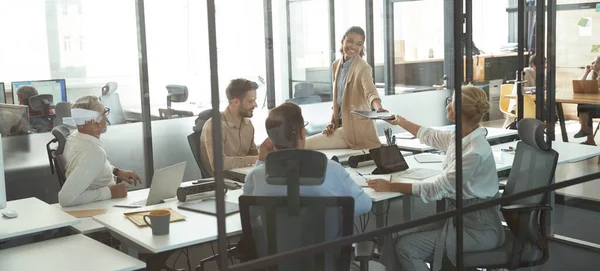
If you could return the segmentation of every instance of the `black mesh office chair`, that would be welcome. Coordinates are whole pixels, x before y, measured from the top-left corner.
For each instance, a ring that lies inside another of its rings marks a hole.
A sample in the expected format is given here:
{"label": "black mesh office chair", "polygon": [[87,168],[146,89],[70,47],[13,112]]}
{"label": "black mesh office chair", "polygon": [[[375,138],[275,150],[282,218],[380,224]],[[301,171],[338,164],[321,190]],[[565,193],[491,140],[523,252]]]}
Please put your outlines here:
{"label": "black mesh office chair", "polygon": [[[50,110],[54,108],[53,100],[53,96],[49,94],[41,94],[39,95],[31,96],[29,99],[29,106],[35,114],[30,114],[29,120],[31,125],[31,129],[37,133],[48,132],[55,126],[53,124],[55,117],[54,113],[53,115]],[[42,114],[37,114],[38,112],[42,112]]]}
{"label": "black mesh office chair", "polygon": [[[54,139],[47,143],[46,146],[49,161],[52,174],[56,174],[58,178],[60,189],[66,181],[66,161],[62,155],[66,144],[66,138],[70,135],[70,131],[68,127],[64,125],[59,125],[52,129],[52,134],[54,135]],[[56,148],[52,149],[50,145],[58,142]]]}
{"label": "black mesh office chair", "polygon": [[[520,267],[529,267],[543,264],[548,260],[549,252],[546,235],[545,219],[551,208],[547,203],[548,199],[548,193],[530,197],[512,202],[500,207],[508,226],[505,243],[497,249],[479,252],[469,252],[464,254],[465,267],[476,268],[501,268],[516,269]],[[536,119],[524,119],[519,122],[518,134],[521,140],[517,145],[515,157],[509,177],[503,195],[509,195],[549,185],[553,182],[554,175],[558,159],[558,153],[547,144],[544,139],[544,123]]]}
{"label": "black mesh office chair", "polygon": [[[267,156],[266,167],[266,180],[267,184],[287,186],[287,196],[240,196],[239,201],[243,232],[241,243],[237,244],[242,261],[247,261],[350,235],[353,233],[354,208],[354,199],[350,197],[305,197],[299,195],[300,186],[313,186],[323,184],[328,160],[324,154],[308,150],[284,150],[272,153]],[[352,258],[352,244],[341,248],[303,258],[284,261],[268,270],[349,270]],[[361,255],[356,255],[355,260],[360,262],[361,270],[367,270],[373,246],[371,241],[357,246],[361,248]]]}
{"label": "black mesh office chair", "polygon": [[196,124],[193,128],[194,132],[187,136],[188,142],[190,146],[191,151],[201,172],[202,177],[205,178],[209,177],[210,175],[209,171],[206,169],[201,160],[200,151],[200,138],[202,131],[203,127],[207,120],[211,118],[211,109],[205,110],[201,112],[196,120]]}

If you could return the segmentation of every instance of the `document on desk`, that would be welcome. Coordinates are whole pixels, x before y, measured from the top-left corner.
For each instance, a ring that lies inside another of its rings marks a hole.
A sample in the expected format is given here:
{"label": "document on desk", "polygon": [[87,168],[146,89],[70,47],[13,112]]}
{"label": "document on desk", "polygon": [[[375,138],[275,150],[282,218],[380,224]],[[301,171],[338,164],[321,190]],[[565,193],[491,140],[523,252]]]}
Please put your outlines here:
{"label": "document on desk", "polygon": [[90,209],[86,210],[81,210],[63,211],[77,218],[91,217],[104,214],[106,213],[106,209]]}
{"label": "document on desk", "polygon": [[400,173],[394,176],[418,180],[424,180],[439,174],[442,172],[441,170],[424,168],[412,168],[414,169],[409,169]]}
{"label": "document on desk", "polygon": [[416,161],[420,163],[442,163],[443,161],[443,156],[438,154],[435,154],[426,153],[422,154],[418,154],[413,156]]}
{"label": "document on desk", "polygon": [[381,175],[363,174],[361,176],[357,174],[352,174],[351,177],[360,187],[368,187],[367,182],[367,180],[376,179],[381,179],[390,180],[390,174]]}

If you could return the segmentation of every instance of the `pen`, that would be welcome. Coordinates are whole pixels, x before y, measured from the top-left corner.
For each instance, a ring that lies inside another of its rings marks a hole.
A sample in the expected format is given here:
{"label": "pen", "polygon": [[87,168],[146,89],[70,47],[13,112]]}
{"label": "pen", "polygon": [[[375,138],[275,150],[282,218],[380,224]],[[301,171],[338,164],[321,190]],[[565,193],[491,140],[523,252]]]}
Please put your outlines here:
{"label": "pen", "polygon": [[358,175],[362,177],[366,180],[368,181],[368,180],[365,176],[360,173],[361,172],[356,171]]}
{"label": "pen", "polygon": [[392,137],[392,145],[395,145],[396,143],[396,137],[394,134]]}

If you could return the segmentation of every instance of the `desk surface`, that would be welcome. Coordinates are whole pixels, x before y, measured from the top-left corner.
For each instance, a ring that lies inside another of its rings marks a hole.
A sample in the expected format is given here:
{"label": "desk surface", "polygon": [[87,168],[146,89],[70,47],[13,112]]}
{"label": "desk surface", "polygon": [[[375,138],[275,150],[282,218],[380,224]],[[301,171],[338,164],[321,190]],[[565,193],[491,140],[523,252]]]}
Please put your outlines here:
{"label": "desk surface", "polygon": [[7,202],[7,207],[1,211],[13,210],[18,213],[18,217],[10,219],[4,217],[0,217],[0,241],[49,230],[71,226],[79,223],[79,220],[70,215],[63,212],[52,207],[46,203],[36,198],[28,198],[24,199]]}
{"label": "desk surface", "polygon": [[[177,208],[177,206],[183,204],[175,199],[171,199],[165,203],[141,208],[125,210],[109,213],[94,217],[94,220],[103,225],[111,231],[131,241],[144,251],[152,253],[158,253],[213,241],[217,239],[217,221],[216,216],[209,215]],[[170,234],[162,236],[153,236],[150,227],[138,227],[124,216],[123,213],[127,212],[160,209],[171,208],[186,217],[185,221],[174,222],[170,224]],[[240,217],[238,213],[230,215],[226,219],[226,230],[229,235],[235,235],[241,233],[242,229]],[[229,191],[226,196],[226,201],[236,203],[243,190],[239,189],[237,190]]]}
{"label": "desk surface", "polygon": [[[574,93],[571,91],[557,91],[555,94],[555,102],[560,103],[583,104],[600,104],[600,93]],[[511,99],[516,99],[516,95],[506,95],[503,97]],[[534,94],[524,94],[531,96],[535,100],[537,95]]]}
{"label": "desk surface", "polygon": [[0,250],[0,270],[47,270],[76,271],[83,270],[94,271],[117,270],[125,271],[128,270],[138,270],[146,267],[145,263],[141,261],[83,235],[72,235],[66,237],[48,240],[7,249]]}
{"label": "desk surface", "polygon": [[[423,144],[416,138],[409,138],[412,136],[406,132],[404,133],[396,134],[397,137],[396,144],[402,150],[418,152],[426,152],[434,150],[434,148],[425,144]],[[489,140],[493,140],[501,138],[514,136],[518,135],[518,131],[500,128],[484,127],[487,129],[488,133],[486,137]],[[449,131],[454,129],[454,125],[447,125],[449,126],[437,127],[431,127],[435,129],[445,130]],[[384,144],[387,142],[384,136],[380,137],[380,141]]]}

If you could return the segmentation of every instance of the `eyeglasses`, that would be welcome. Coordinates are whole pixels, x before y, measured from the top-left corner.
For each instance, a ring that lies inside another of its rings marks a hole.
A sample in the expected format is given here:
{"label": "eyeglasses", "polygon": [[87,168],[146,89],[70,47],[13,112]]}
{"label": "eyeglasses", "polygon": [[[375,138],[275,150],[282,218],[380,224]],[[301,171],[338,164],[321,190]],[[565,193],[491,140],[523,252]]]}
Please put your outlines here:
{"label": "eyeglasses", "polygon": [[110,111],[110,108],[105,108],[105,111],[102,113],[105,115],[109,115]]}
{"label": "eyeglasses", "polygon": [[452,97],[447,97],[446,100],[446,105],[450,105],[448,104],[452,103]]}
{"label": "eyeglasses", "polygon": [[304,121],[304,127],[308,126],[309,122],[308,121]]}

